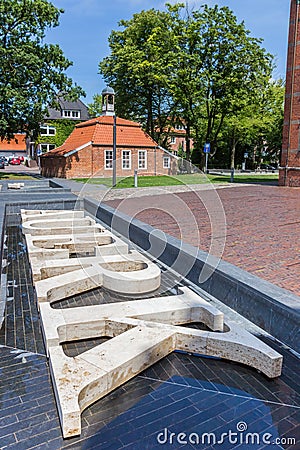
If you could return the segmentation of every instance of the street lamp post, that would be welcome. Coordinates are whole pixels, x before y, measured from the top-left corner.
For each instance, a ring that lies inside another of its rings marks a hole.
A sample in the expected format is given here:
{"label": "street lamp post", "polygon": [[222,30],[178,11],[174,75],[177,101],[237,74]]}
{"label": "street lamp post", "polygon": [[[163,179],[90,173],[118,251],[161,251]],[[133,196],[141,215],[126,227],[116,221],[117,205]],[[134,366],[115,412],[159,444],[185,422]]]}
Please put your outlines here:
{"label": "street lamp post", "polygon": [[113,118],[113,172],[112,183],[112,187],[115,187],[117,183],[116,178],[116,127],[117,129],[116,122],[116,115],[114,115]]}

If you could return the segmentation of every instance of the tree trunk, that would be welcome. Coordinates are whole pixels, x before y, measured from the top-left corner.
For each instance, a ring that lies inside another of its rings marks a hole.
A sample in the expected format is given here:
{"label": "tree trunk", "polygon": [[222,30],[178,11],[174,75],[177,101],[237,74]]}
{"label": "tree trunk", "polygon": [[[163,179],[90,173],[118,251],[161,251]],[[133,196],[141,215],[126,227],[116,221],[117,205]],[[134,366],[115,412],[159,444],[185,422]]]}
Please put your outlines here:
{"label": "tree trunk", "polygon": [[187,123],[186,128],[186,134],[185,138],[186,148],[186,158],[189,162],[191,159],[191,152],[190,137],[191,139],[190,132],[190,123]]}
{"label": "tree trunk", "polygon": [[153,114],[152,94],[152,93],[150,92],[152,91],[148,92],[147,105],[147,116],[146,131],[153,139],[155,138],[154,133]]}

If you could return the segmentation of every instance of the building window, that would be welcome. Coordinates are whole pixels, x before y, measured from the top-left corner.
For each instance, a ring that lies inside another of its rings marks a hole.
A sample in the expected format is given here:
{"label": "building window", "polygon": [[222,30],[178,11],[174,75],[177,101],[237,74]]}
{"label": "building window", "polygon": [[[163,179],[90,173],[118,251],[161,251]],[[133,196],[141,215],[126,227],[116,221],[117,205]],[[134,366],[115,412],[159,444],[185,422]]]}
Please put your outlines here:
{"label": "building window", "polygon": [[131,151],[122,151],[122,169],[131,169]]}
{"label": "building window", "polygon": [[113,167],[113,151],[105,151],[105,169],[112,169]]}
{"label": "building window", "polygon": [[43,153],[45,153],[49,152],[49,151],[54,149],[56,148],[55,144],[41,143],[40,145],[40,149],[43,155]]}
{"label": "building window", "polygon": [[184,130],[184,126],[181,124],[176,124],[175,127],[175,129],[180,130]]}
{"label": "building window", "polygon": [[147,167],[147,152],[144,150],[142,150],[138,152],[138,169],[146,169]]}
{"label": "building window", "polygon": [[68,118],[72,118],[79,119],[80,117],[80,111],[78,110],[63,110],[62,113],[63,117]]}
{"label": "building window", "polygon": [[168,157],[163,157],[163,168],[166,169],[170,168],[170,158]]}
{"label": "building window", "polygon": [[51,136],[56,134],[56,128],[53,126],[47,125],[43,125],[40,130],[40,131],[41,136]]}
{"label": "building window", "polygon": [[172,136],[171,135],[170,142],[171,144],[175,144],[176,142],[176,137]]}

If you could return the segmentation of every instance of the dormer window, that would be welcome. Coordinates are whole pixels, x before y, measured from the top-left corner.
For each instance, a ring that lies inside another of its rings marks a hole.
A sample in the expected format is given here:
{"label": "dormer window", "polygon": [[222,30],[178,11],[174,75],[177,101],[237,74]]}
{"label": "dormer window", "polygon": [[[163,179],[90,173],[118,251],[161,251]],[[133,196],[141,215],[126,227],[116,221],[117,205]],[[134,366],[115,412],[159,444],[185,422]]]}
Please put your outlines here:
{"label": "dormer window", "polygon": [[80,119],[80,110],[62,110],[62,116],[65,118]]}
{"label": "dormer window", "polygon": [[175,129],[180,130],[184,130],[184,126],[181,124],[176,124],[175,127]]}

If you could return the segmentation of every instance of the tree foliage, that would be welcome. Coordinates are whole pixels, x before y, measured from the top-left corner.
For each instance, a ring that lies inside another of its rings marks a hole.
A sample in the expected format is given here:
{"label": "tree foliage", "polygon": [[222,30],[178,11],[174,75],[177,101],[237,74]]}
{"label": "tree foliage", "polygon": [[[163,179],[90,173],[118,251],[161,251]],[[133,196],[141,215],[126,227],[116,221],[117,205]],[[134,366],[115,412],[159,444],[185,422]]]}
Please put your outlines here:
{"label": "tree foliage", "polygon": [[[187,112],[193,119],[193,125],[195,132],[196,144],[201,150],[203,142],[210,142],[212,150],[216,151],[217,141],[225,119],[248,105],[255,98],[257,91],[262,89],[268,82],[271,74],[272,64],[272,58],[261,46],[261,41],[251,37],[243,22],[239,24],[233,13],[226,7],[220,8],[216,6],[212,8],[205,5],[202,9],[195,11],[188,17],[185,35],[187,52],[189,56],[186,72],[190,72],[191,88],[184,91],[185,78],[181,72],[175,80],[177,95],[186,110],[191,109]],[[185,50],[180,59],[185,60]]]}
{"label": "tree foliage", "polygon": [[218,143],[226,122],[246,113],[269,83],[273,66],[273,58],[262,46],[262,41],[251,36],[244,23],[239,23],[230,8],[205,5],[198,9],[190,11],[183,4],[179,3],[174,5],[167,4],[164,12],[153,9],[136,14],[128,21],[121,21],[119,25],[122,29],[111,33],[109,43],[111,51],[110,55],[100,62],[100,72],[104,77],[105,81],[113,87],[116,93],[117,114],[144,122],[145,128],[153,137],[163,142],[169,129],[180,117],[185,123],[187,140],[186,145],[187,158],[190,158],[189,142],[192,136],[196,147],[193,154],[199,159],[204,142],[210,142],[214,155],[218,148]]}
{"label": "tree foliage", "polygon": [[130,21],[122,21],[118,24],[124,29],[120,31],[112,31],[109,40],[111,54],[100,63],[100,71],[104,76],[107,83],[113,87],[116,93],[116,111],[122,116],[141,121],[145,126],[146,131],[154,138],[158,139],[167,122],[169,115],[173,113],[175,106],[168,84],[169,79],[174,69],[174,56],[175,38],[172,27],[173,13],[151,9],[134,15]]}
{"label": "tree foliage", "polygon": [[95,94],[93,97],[93,102],[88,104],[88,109],[90,117],[97,117],[101,115],[102,113],[102,95],[100,94]]}
{"label": "tree foliage", "polygon": [[236,167],[236,161],[240,165],[243,160],[243,155],[245,152],[249,153],[249,159],[248,166],[254,169],[258,166],[260,162],[273,163],[279,160],[279,156],[281,148],[284,105],[284,84],[282,80],[275,81],[271,79],[264,89],[258,91],[252,101],[241,109],[237,110],[235,114],[230,115],[224,122],[221,133],[219,145],[223,155],[222,161],[217,159],[216,165],[220,167]]}
{"label": "tree foliage", "polygon": [[0,138],[11,137],[16,131],[25,131],[32,134],[36,137],[38,133],[39,124],[43,119],[47,106],[55,106],[55,99],[58,92],[69,95],[72,99],[84,94],[81,88],[74,86],[71,79],[66,76],[65,71],[72,63],[66,58],[58,45],[44,43],[44,39],[46,30],[59,25],[59,17],[63,10],[59,10],[47,0],[2,0],[0,4],[0,58],[1,62],[0,71]]}

